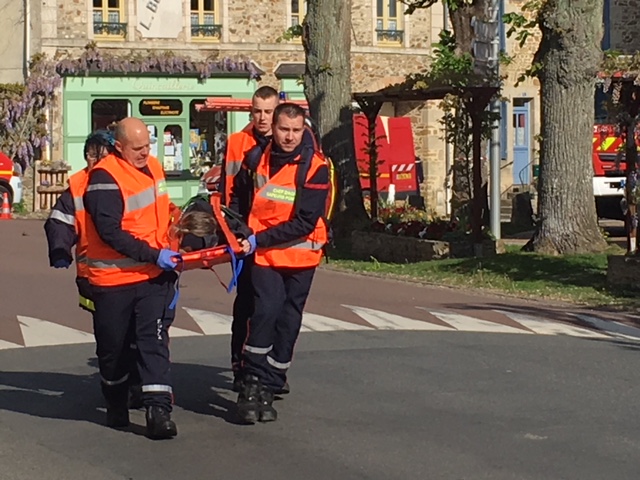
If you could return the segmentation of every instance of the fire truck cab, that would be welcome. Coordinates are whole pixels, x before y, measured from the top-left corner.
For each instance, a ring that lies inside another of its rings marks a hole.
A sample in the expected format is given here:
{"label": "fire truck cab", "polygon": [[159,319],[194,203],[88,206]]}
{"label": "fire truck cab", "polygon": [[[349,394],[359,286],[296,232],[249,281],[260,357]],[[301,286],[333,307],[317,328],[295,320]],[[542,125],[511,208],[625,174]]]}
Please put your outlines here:
{"label": "fire truck cab", "polygon": [[623,220],[624,216],[621,205],[624,194],[624,187],[626,164],[624,154],[624,137],[619,133],[617,125],[612,124],[606,109],[606,104],[611,93],[604,92],[602,88],[597,88],[595,94],[595,118],[593,130],[593,147],[592,152],[593,172],[593,187],[598,218]]}

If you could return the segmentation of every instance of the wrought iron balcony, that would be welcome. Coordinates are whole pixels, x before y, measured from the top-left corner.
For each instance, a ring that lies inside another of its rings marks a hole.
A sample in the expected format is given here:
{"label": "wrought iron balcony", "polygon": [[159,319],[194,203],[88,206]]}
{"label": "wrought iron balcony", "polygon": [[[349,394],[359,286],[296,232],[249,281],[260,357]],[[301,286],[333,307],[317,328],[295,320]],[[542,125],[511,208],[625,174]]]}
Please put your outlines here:
{"label": "wrought iron balcony", "polygon": [[212,24],[191,24],[191,34],[192,38],[202,38],[220,40],[222,33],[222,25]]}
{"label": "wrought iron balcony", "polygon": [[404,39],[404,31],[400,30],[386,30],[376,29],[377,37],[377,41],[380,42],[393,43],[397,43],[402,44]]}
{"label": "wrought iron balcony", "polygon": [[96,22],[94,21],[93,25],[94,35],[101,35],[114,36],[125,37],[127,29],[127,23],[105,22]]}

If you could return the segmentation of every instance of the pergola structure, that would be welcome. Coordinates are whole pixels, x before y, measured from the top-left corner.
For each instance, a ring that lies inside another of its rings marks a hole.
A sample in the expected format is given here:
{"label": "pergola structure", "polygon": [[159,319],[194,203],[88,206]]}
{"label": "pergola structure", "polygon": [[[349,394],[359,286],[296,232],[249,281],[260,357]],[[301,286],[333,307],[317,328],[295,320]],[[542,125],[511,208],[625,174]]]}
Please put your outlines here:
{"label": "pergola structure", "polygon": [[[354,93],[353,97],[367,118],[368,124],[370,161],[369,166],[372,218],[377,218],[377,211],[378,193],[376,184],[378,160],[375,127],[375,121],[383,104],[389,102],[393,103],[408,102],[422,102],[430,100],[441,100],[450,95],[458,96],[463,99],[469,108],[472,120],[473,184],[472,215],[472,234],[474,243],[482,244],[482,211],[484,203],[482,196],[482,172],[481,165],[482,121],[481,116],[486,109],[492,97],[499,91],[499,87],[487,86],[468,86],[464,87],[440,86],[417,88],[415,80],[408,80],[401,83],[389,86],[374,92],[362,92]],[[491,174],[499,174],[498,171]]]}

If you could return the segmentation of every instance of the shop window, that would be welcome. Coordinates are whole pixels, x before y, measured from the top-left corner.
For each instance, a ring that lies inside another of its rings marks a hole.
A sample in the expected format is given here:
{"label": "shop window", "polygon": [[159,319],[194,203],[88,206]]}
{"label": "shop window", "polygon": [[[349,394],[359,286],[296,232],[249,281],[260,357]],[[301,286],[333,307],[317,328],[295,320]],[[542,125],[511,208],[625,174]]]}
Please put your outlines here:
{"label": "shop window", "polygon": [[124,0],[93,0],[93,27],[94,35],[99,37],[118,38],[124,38],[126,34],[127,25],[125,21],[124,6]]}
{"label": "shop window", "polygon": [[381,44],[402,45],[404,40],[404,19],[402,11],[402,2],[399,0],[377,0],[376,7],[376,34],[377,42]]}
{"label": "shop window", "polygon": [[100,129],[105,129],[124,118],[129,117],[131,109],[130,102],[126,100],[114,99],[101,99],[92,101],[91,110],[92,131]]}
{"label": "shop window", "polygon": [[192,39],[196,39],[220,41],[222,33],[222,26],[220,16],[219,0],[191,0],[191,35]]}
{"label": "shop window", "polygon": [[190,141],[189,145],[190,159],[190,170],[195,176],[199,176],[215,165],[221,165],[226,153],[226,146],[228,123],[227,112],[198,112],[195,105],[204,104],[205,98],[191,101],[190,108]]}
{"label": "shop window", "polygon": [[185,167],[183,164],[183,136],[182,127],[178,125],[167,125],[164,129],[160,138],[158,137],[157,148],[162,149],[164,170],[167,175],[180,175]]}

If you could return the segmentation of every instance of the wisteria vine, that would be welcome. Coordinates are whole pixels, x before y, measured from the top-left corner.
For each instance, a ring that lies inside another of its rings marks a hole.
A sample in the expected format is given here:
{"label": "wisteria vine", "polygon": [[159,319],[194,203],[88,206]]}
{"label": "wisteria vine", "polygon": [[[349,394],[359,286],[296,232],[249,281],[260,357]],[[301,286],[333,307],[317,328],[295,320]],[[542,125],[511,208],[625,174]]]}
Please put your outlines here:
{"label": "wisteria vine", "polygon": [[39,150],[45,147],[49,141],[49,132],[46,123],[45,113],[52,104],[64,76],[77,76],[104,73],[113,73],[123,75],[150,74],[171,75],[189,75],[196,76],[201,80],[205,80],[220,72],[230,72],[246,74],[250,79],[259,79],[261,73],[250,59],[242,58],[233,59],[228,57],[220,59],[211,57],[199,61],[167,51],[133,51],[126,53],[103,51],[97,48],[96,43],[90,43],[84,49],[81,55],[75,57],[67,53],[51,59],[42,54],[35,55],[30,64],[29,75],[24,84],[0,84],[0,151],[17,160],[24,166],[31,165]]}

